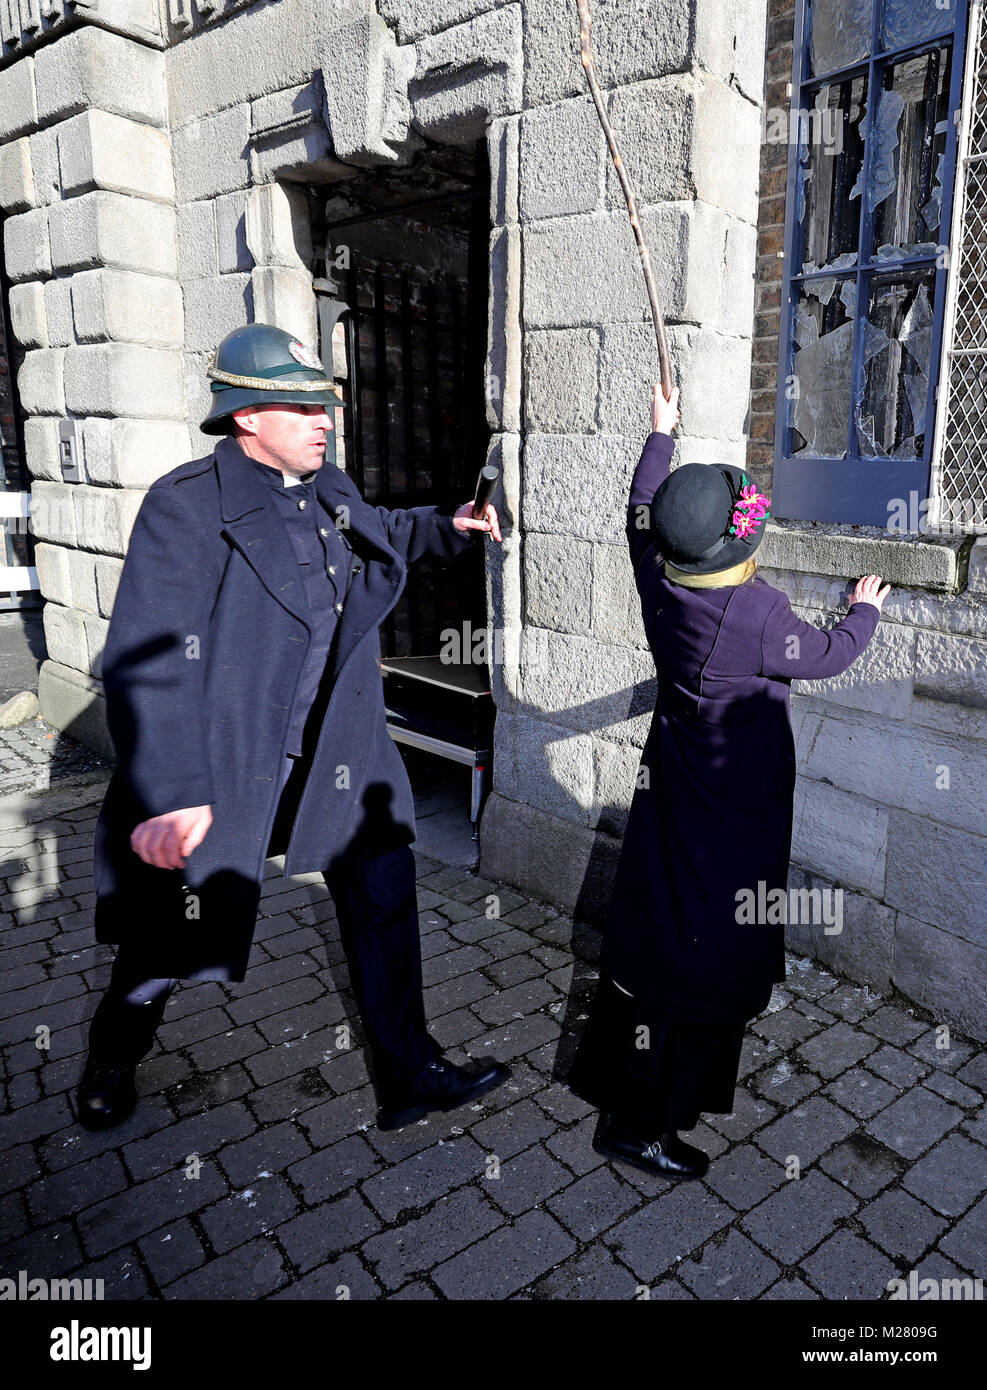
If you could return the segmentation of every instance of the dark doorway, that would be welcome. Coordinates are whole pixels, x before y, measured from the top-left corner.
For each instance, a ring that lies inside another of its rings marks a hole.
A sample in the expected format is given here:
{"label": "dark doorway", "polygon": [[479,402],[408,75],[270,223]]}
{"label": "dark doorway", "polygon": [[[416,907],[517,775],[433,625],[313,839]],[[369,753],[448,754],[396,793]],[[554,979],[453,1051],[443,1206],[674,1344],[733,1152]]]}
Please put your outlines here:
{"label": "dark doorway", "polygon": [[[316,269],[322,331],[321,354],[341,385],[345,406],[338,421],[336,448],[343,448],[346,469],[370,504],[400,507],[435,504],[452,509],[471,497],[485,459],[489,432],[485,414],[484,365],[486,355],[489,222],[486,147],[483,141],[467,149],[436,147],[422,151],[409,169],[370,171],[334,188],[327,202],[325,187],[312,191],[314,242],[320,256]],[[443,634],[469,623],[474,633],[486,625],[483,549],[479,545],[449,566],[411,569],[403,595],[381,631],[385,658],[437,654]]]}

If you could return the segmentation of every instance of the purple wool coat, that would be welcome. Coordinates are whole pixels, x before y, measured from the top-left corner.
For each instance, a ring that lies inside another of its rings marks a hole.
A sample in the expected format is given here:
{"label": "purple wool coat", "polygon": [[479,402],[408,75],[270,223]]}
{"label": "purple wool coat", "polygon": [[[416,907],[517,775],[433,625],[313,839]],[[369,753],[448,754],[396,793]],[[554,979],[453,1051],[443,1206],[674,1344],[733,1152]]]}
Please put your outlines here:
{"label": "purple wool coat", "polygon": [[844,672],[870,641],[881,615],[873,604],[853,603],[846,617],[825,632],[798,618],[785,594],[758,577],[739,586],[693,590],[667,580],[654,536],[636,522],[669,470],[675,440],[655,432],[646,441],[630,487],[627,533],[647,638],[658,673],[658,695],[639,775],[620,852],[601,955],[601,966],[621,985],[661,1015],[717,1025],[747,1021],[767,1007],[773,983],[784,980],[784,924],[738,925],[737,894],[743,889],[786,890],[791,843],[796,762],[789,704],[791,680],[828,678]]}

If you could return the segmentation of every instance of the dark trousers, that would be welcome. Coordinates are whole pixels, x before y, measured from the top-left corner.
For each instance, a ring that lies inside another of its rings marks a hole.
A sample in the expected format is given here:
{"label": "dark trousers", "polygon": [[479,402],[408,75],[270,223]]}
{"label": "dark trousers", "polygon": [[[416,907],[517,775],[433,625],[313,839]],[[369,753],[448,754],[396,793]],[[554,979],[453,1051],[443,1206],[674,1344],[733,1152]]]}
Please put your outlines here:
{"label": "dark trousers", "polygon": [[[422,975],[414,853],[409,845],[376,856],[352,861],[323,876],[336,905],[342,945],[371,1055],[378,1097],[385,1103],[398,1099],[411,1077],[429,1062],[441,1057],[441,1049],[427,1032],[422,992]],[[177,980],[146,981],[135,972],[125,947],[118,949],[109,986],[92,1019],[89,1037],[90,1055],[135,1065],[152,1047],[156,1030]]]}

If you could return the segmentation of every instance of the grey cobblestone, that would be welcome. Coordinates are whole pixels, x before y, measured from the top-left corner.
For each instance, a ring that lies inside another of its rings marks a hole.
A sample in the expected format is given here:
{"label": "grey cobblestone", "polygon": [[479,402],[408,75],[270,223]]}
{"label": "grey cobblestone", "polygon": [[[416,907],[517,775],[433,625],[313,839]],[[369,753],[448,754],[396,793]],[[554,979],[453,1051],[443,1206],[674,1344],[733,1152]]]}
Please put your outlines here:
{"label": "grey cobblestone", "polygon": [[559,1195],[548,1199],[545,1204],[566,1228],[581,1241],[589,1241],[611,1227],[622,1217],[641,1204],[641,1193],[617,1176],[609,1165],[595,1170],[577,1181]]}
{"label": "grey cobblestone", "polygon": [[866,1125],[866,1132],[906,1158],[915,1159],[952,1128],[963,1118],[963,1112],[922,1086],[917,1086],[880,1113]]}
{"label": "grey cobblestone", "polygon": [[701,1300],[756,1299],[775,1281],[780,1270],[777,1263],[758,1249],[736,1229],[731,1229],[722,1243],[710,1241],[696,1258],[681,1262],[677,1271],[678,1276]]}
{"label": "grey cobblestone", "polygon": [[603,1240],[635,1274],[642,1283],[650,1283],[708,1240],[713,1233],[729,1223],[736,1214],[699,1183],[687,1183],[673,1188],[629,1216],[604,1235]]}
{"label": "grey cobblestone", "polygon": [[741,1228],[784,1265],[793,1264],[829,1234],[837,1220],[850,1214],[857,1206],[856,1199],[816,1169],[811,1169],[800,1178],[787,1181],[784,1187],[764,1201],[741,1219]]}
{"label": "grey cobblestone", "polygon": [[861,1198],[871,1197],[895,1180],[906,1168],[904,1161],[892,1151],[858,1131],[846,1141],[830,1151],[819,1160],[819,1167]]}
{"label": "grey cobblestone", "polygon": [[[0,836],[8,868],[0,921],[0,1076],[8,1109],[0,1119],[0,1240],[5,1264],[105,1278],[114,1297],[311,1299],[634,1299],[646,1283],[652,1299],[880,1299],[890,1278],[911,1260],[926,1278],[980,1277],[987,1232],[987,1064],[984,1051],[957,1035],[943,1051],[931,1020],[792,957],[785,982],[746,1036],[733,1113],[707,1114],[688,1138],[712,1158],[704,1183],[678,1184],[604,1159],[591,1148],[597,1112],[567,1089],[563,1079],[598,977],[599,932],[505,886],[419,856],[419,893],[429,1029],[452,1060],[503,1058],[512,1066],[511,1080],[471,1104],[389,1133],[376,1130],[377,1107],[332,901],[318,879],[287,880],[269,863],[248,977],[237,985],[185,985],[171,998],[155,1049],[138,1070],[139,1108],[121,1127],[98,1135],[79,1130],[69,1105],[85,1058],[87,1021],[108,978],[114,951],[93,941],[90,838],[103,784],[92,784],[81,803],[56,815],[25,801],[25,822]],[[53,1028],[49,1051],[34,1047],[37,1022]],[[790,1152],[800,1156],[802,1177],[788,1180],[783,1165]],[[351,1026],[350,1048],[340,1048],[336,1023]],[[500,918],[485,916],[488,894],[499,897]],[[199,1177],[185,1176],[190,1153],[200,1158]]]}
{"label": "grey cobblestone", "polygon": [[185,1216],[222,1196],[227,1187],[215,1164],[204,1163],[197,1178],[187,1177],[184,1169],[170,1171],[92,1206],[79,1215],[78,1226],[87,1250],[91,1255],[100,1255],[137,1239],[145,1232]]}
{"label": "grey cobblestone", "polygon": [[781,1164],[785,1164],[791,1154],[796,1156],[803,1168],[857,1128],[857,1121],[840,1108],[821,1096],[813,1096],[757,1133],[756,1144]]}
{"label": "grey cobblestone", "polygon": [[886,1293],[888,1281],[898,1275],[897,1267],[889,1257],[869,1242],[845,1230],[839,1230],[802,1262],[805,1273],[823,1298],[874,1300],[882,1297]]}
{"label": "grey cobblestone", "polygon": [[560,1225],[544,1211],[531,1211],[518,1219],[513,1226],[501,1228],[434,1270],[431,1278],[448,1298],[500,1300],[508,1297],[536,1279],[575,1250],[575,1243]]}
{"label": "grey cobblestone", "polygon": [[427,1272],[502,1225],[504,1218],[475,1187],[466,1187],[440,1199],[425,1215],[372,1238],[361,1247],[364,1257],[373,1265],[377,1277],[389,1288],[397,1288],[415,1274]]}
{"label": "grey cobblestone", "polygon": [[261,1297],[284,1285],[290,1279],[281,1254],[269,1239],[259,1238],[227,1254],[210,1261],[198,1269],[166,1286],[163,1292],[166,1299],[199,1300],[222,1300],[228,1298],[230,1288],[240,1289],[240,1298]]}
{"label": "grey cobblestone", "polygon": [[542,1145],[537,1144],[501,1163],[499,1180],[489,1182],[486,1189],[494,1202],[510,1215],[516,1216],[540,1204],[549,1196],[573,1182],[573,1174],[555,1159],[550,1156]]}
{"label": "grey cobblestone", "polygon": [[890,1084],[868,1071],[866,1067],[855,1067],[844,1073],[824,1088],[823,1093],[860,1119],[867,1119],[892,1102],[898,1093]]}
{"label": "grey cobblestone", "polygon": [[926,1248],[933,1243],[946,1227],[948,1223],[929,1209],[925,1204],[900,1189],[884,1192],[860,1211],[858,1217],[873,1242],[892,1256],[904,1259],[911,1265]]}
{"label": "grey cobblestone", "polygon": [[480,1176],[484,1170],[486,1157],[482,1149],[470,1138],[463,1136],[402,1160],[393,1167],[368,1179],[362,1186],[363,1194],[385,1220],[392,1221],[401,1210],[423,1208],[436,1198]]}
{"label": "grey cobblestone", "polygon": [[144,1238],[139,1242],[139,1248],[154,1278],[159,1285],[165,1285],[203,1264],[206,1259],[206,1253],[190,1221],[184,1217]]}
{"label": "grey cobblestone", "polygon": [[519,1101],[508,1109],[471,1126],[471,1135],[482,1147],[486,1153],[495,1155],[502,1160],[506,1159],[553,1133],[558,1125],[529,1099]]}
{"label": "grey cobblestone", "polygon": [[298,1207],[298,1201],[286,1183],[281,1178],[273,1177],[260,1180],[254,1185],[232,1192],[226,1197],[199,1213],[198,1219],[216,1253],[221,1255],[259,1234],[265,1233],[294,1215]]}
{"label": "grey cobblestone", "polygon": [[288,1177],[302,1192],[307,1203],[319,1202],[337,1194],[378,1171],[380,1164],[365,1139],[356,1135],[350,1135],[292,1165],[288,1170]]}

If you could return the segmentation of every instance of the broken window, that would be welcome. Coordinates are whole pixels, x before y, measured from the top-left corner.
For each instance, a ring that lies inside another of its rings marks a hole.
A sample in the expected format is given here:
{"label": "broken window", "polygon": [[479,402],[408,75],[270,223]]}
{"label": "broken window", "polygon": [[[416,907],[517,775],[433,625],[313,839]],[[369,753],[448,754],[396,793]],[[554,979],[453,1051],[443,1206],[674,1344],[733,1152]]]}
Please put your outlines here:
{"label": "broken window", "polygon": [[846,457],[851,381],[851,366],[854,330],[853,300],[856,288],[854,280],[827,277],[806,282],[796,312],[794,334],[795,348],[790,422],[794,436],[792,454],[806,450],[815,457]]}
{"label": "broken window", "polygon": [[866,106],[867,78],[862,76],[822,87],[808,111],[801,142],[799,220],[804,225],[803,270],[826,264],[842,254],[857,251],[861,203],[850,199],[850,191],[860,179],[864,156],[863,122]]}
{"label": "broken window", "polygon": [[876,117],[872,166],[868,182],[873,223],[872,247],[875,257],[885,259],[936,251],[941,210],[941,182],[948,125],[950,49],[936,49],[885,70]]}
{"label": "broken window", "polygon": [[810,50],[812,73],[818,75],[849,67],[867,56],[871,47],[873,0],[814,0],[810,15]]}
{"label": "broken window", "polygon": [[[777,515],[886,524],[874,478],[894,477],[889,497],[909,479],[928,478],[933,431],[934,383],[939,368],[931,353],[942,323],[956,135],[952,114],[958,103],[967,0],[800,0],[803,42],[795,56],[792,99],[797,143],[789,167],[794,186],[786,272],[787,342],[782,345],[782,388],[775,484],[781,503]],[[833,471],[837,461],[866,463],[859,514],[844,471]],[[830,511],[820,484],[805,469],[814,460],[835,485]]]}
{"label": "broken window", "polygon": [[897,50],[946,33],[953,29],[958,6],[956,0],[885,0],[882,23],[882,49],[886,52]]}
{"label": "broken window", "polygon": [[934,318],[935,273],[931,271],[901,279],[873,278],[864,345],[863,391],[854,413],[860,456],[864,457],[920,458],[923,452],[929,390],[930,355]]}

